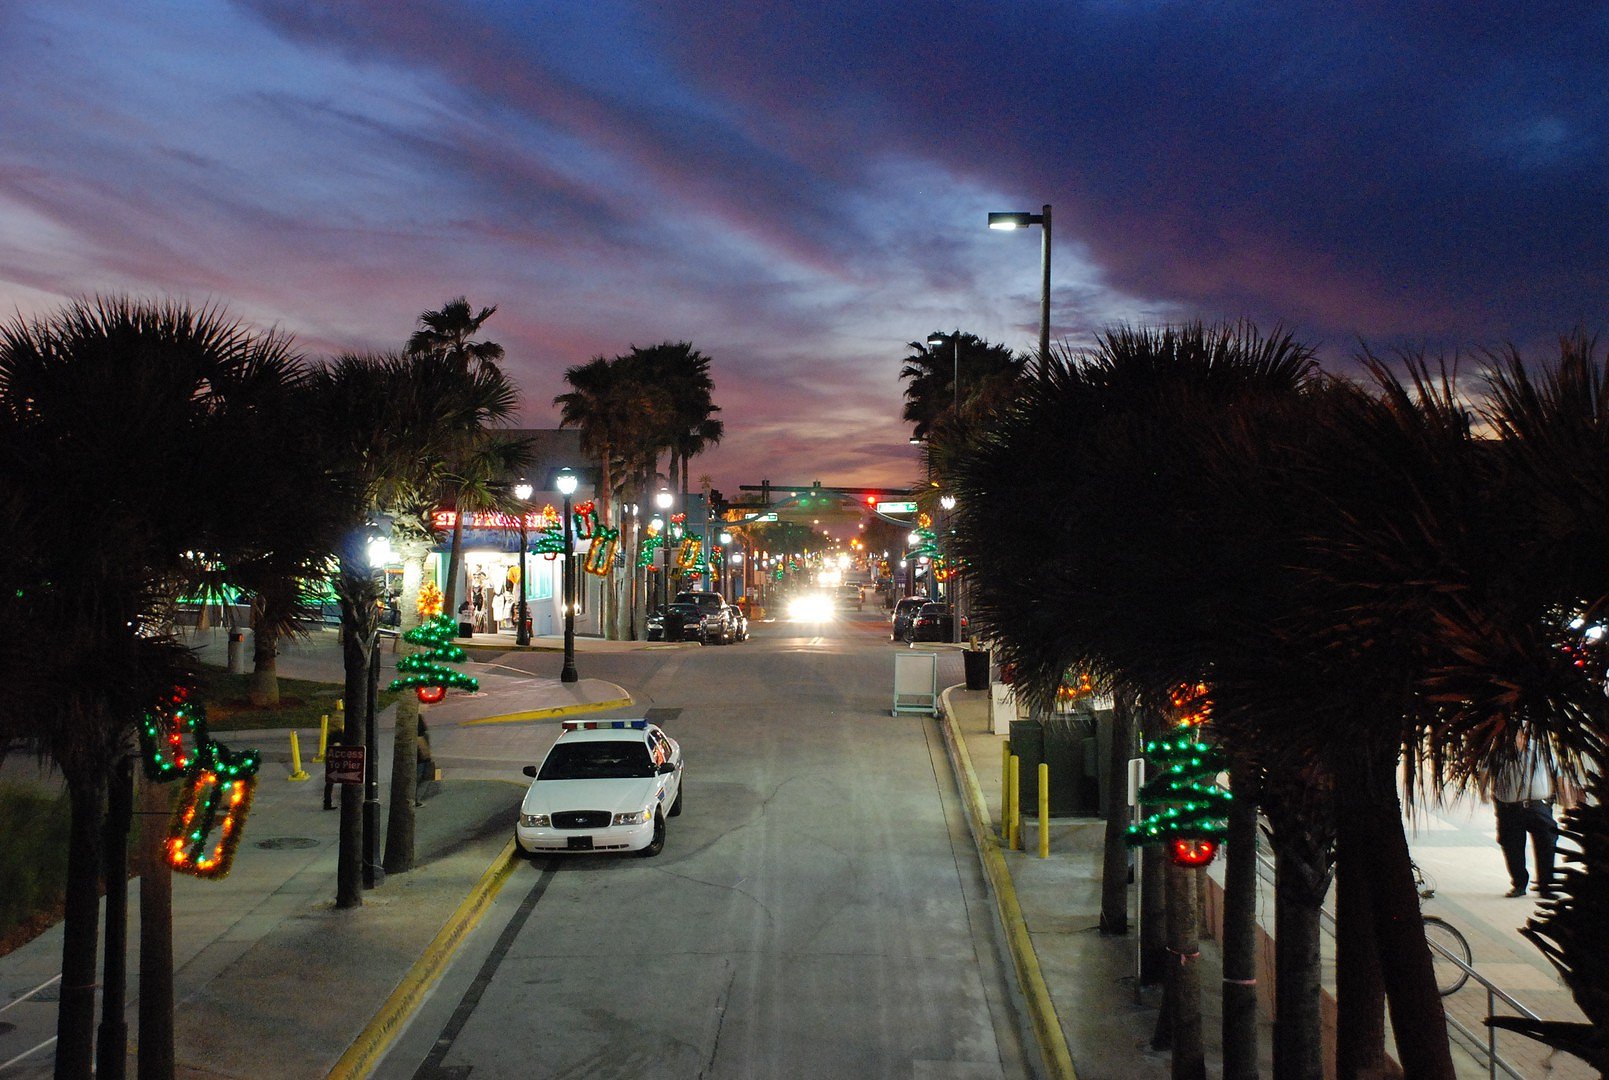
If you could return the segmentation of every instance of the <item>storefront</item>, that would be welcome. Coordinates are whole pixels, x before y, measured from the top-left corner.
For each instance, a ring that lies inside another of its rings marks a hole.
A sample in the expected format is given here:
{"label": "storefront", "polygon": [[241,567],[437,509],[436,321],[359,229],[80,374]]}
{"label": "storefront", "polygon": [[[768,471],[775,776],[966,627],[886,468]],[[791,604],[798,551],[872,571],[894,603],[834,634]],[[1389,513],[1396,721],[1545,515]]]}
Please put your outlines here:
{"label": "storefront", "polygon": [[[462,560],[457,592],[459,621],[471,623],[476,634],[515,634],[518,605],[523,590],[534,637],[563,632],[563,562],[559,554],[563,544],[554,542],[555,528],[560,522],[560,512],[550,504],[525,514],[524,535],[527,547],[523,580],[520,567],[521,523],[518,515],[484,512],[467,515],[461,537]],[[445,583],[448,577],[454,511],[442,510],[435,514],[434,526],[443,540],[431,552],[426,578]],[[596,602],[577,561],[577,601],[576,624],[578,632],[594,632]]]}

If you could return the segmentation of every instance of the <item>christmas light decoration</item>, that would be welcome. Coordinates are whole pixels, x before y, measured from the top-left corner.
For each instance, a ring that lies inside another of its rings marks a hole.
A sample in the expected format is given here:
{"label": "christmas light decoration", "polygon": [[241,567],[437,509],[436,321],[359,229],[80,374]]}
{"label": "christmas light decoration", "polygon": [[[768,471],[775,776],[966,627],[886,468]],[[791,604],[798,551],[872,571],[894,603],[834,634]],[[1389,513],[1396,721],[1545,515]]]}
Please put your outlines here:
{"label": "christmas light decoration", "polygon": [[557,524],[551,524],[533,535],[530,551],[535,554],[541,554],[551,560],[565,553],[565,539],[562,527]]}
{"label": "christmas light decoration", "polygon": [[1163,769],[1139,791],[1139,804],[1148,816],[1127,828],[1126,839],[1130,845],[1161,843],[1169,845],[1170,858],[1180,866],[1204,866],[1210,863],[1227,828],[1228,805],[1232,795],[1217,785],[1215,777],[1228,766],[1224,753],[1204,740],[1199,728],[1210,715],[1210,699],[1205,685],[1184,684],[1169,695],[1180,717],[1170,737],[1147,741],[1143,750],[1147,759]]}
{"label": "christmas light decoration", "polygon": [[677,553],[676,562],[677,568],[683,570],[693,569],[700,564],[702,542],[700,538],[692,536],[687,536],[682,540]]}
{"label": "christmas light decoration", "polygon": [[163,703],[143,714],[139,728],[143,765],[146,776],[156,782],[171,782],[183,775],[191,763],[194,754],[184,748],[186,736],[194,737],[199,722],[204,733],[204,710],[188,702],[188,691],[178,686]]}
{"label": "christmas light decoration", "polygon": [[426,581],[421,586],[420,591],[416,604],[417,613],[422,620],[434,618],[442,613],[445,600],[444,595],[438,586],[432,581]]}
{"label": "christmas light decoration", "polygon": [[653,565],[653,557],[655,550],[665,542],[661,532],[650,530],[640,543],[637,564],[637,569],[656,569]]}
{"label": "christmas light decoration", "polygon": [[[254,750],[236,753],[209,739],[199,747],[194,764],[190,771],[169,829],[167,859],[174,870],[201,878],[218,879],[228,874],[254,795],[259,762]],[[217,839],[209,840],[215,828]]]}
{"label": "christmas light decoration", "polygon": [[575,536],[580,539],[592,539],[599,524],[599,520],[593,500],[589,500],[574,507],[572,511]]}
{"label": "christmas light decoration", "polygon": [[606,576],[611,572],[619,546],[619,530],[608,526],[598,525],[595,531],[583,562],[583,570],[598,576]]}
{"label": "christmas light decoration", "polygon": [[457,625],[450,616],[440,615],[403,634],[406,641],[423,647],[423,651],[411,654],[398,661],[399,675],[387,685],[390,690],[413,689],[422,703],[432,703],[442,700],[447,688],[455,686],[473,692],[478,690],[478,680],[447,665],[462,663],[466,657],[464,650],[452,643]]}

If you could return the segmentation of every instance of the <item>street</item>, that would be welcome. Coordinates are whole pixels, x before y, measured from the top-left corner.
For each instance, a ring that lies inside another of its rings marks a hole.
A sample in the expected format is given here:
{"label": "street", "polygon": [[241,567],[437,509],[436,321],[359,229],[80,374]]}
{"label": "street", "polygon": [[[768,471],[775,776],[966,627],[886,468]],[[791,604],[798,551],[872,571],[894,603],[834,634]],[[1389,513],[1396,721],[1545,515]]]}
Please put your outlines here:
{"label": "street", "polygon": [[[613,715],[650,716],[681,742],[687,762],[685,813],[671,820],[664,854],[650,860],[599,856],[544,858],[522,864],[375,1073],[380,1077],[691,1076],[1022,1076],[1025,1050],[999,954],[995,921],[933,721],[919,716],[890,716],[893,657],[884,612],[872,604],[823,625],[757,623],[749,643],[587,656],[583,677],[608,679],[630,690],[638,705]],[[538,760],[559,729],[550,722],[472,727],[437,733],[438,758],[451,773],[456,758],[486,776],[497,758],[510,758],[507,775]],[[543,671],[553,654],[519,654],[499,661],[510,666]],[[941,649],[941,684],[960,679],[959,653]]]}

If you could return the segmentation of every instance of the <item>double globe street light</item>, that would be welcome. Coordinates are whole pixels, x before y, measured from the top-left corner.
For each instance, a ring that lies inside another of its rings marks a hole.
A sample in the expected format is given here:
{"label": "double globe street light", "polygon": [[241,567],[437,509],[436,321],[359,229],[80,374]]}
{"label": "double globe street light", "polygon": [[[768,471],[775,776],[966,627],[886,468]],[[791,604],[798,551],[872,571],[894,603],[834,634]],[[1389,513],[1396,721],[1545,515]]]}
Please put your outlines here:
{"label": "double globe street light", "polygon": [[579,478],[571,468],[565,466],[557,475],[556,484],[563,497],[563,569],[562,576],[564,619],[564,655],[560,678],[562,683],[573,683],[579,681],[575,663],[575,644],[574,623],[576,602],[573,560],[573,534],[572,497],[577,489]]}
{"label": "double globe street light", "polygon": [[522,478],[513,489],[519,504],[519,579],[517,609],[516,646],[530,646],[531,639],[526,598],[527,590],[527,551],[528,545],[527,518],[528,504],[534,487]]}

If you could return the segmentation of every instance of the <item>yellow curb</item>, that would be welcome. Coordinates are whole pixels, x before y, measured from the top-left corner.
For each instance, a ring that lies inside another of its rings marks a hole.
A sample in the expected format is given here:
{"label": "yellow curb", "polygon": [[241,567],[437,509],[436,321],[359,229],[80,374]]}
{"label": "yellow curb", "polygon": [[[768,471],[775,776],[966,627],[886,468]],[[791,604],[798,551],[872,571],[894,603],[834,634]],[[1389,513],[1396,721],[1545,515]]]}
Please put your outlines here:
{"label": "yellow curb", "polygon": [[963,738],[955,729],[948,706],[948,690],[942,696],[945,705],[941,719],[945,741],[960,772],[963,799],[967,805],[969,824],[993,888],[1023,997],[1050,1076],[1062,1080],[1078,1080],[1063,1030],[1035,953],[1007,865],[989,821],[987,808]]}
{"label": "yellow curb", "polygon": [[593,703],[559,706],[502,714],[461,722],[458,726],[469,726],[543,719],[627,707],[634,703],[634,699],[629,696]]}
{"label": "yellow curb", "polygon": [[515,841],[511,838],[508,843],[360,1034],[327,1075],[334,1080],[368,1076],[406,1022],[413,1014],[464,938],[479,921],[519,861]]}

